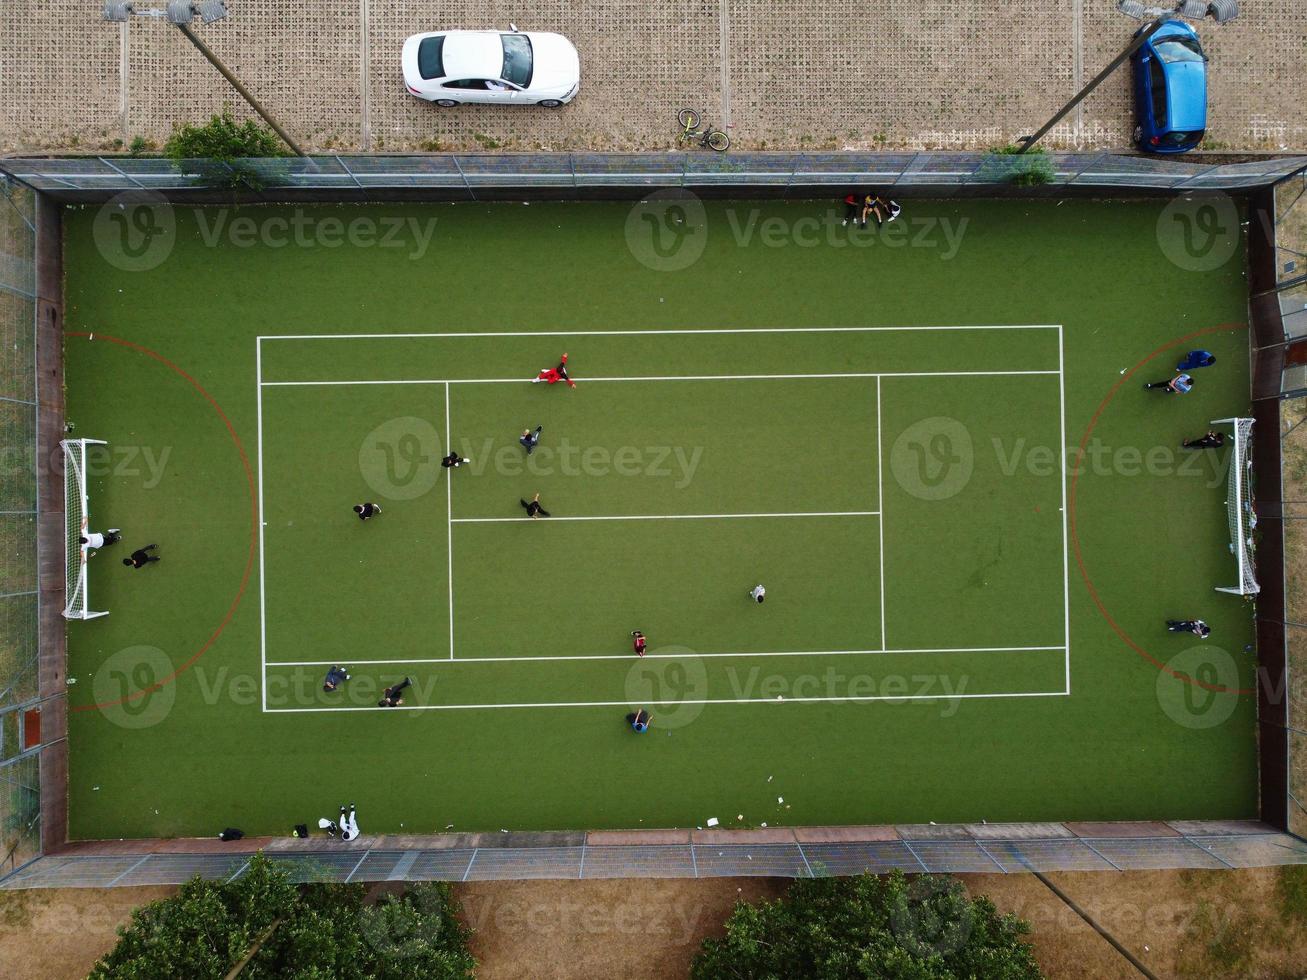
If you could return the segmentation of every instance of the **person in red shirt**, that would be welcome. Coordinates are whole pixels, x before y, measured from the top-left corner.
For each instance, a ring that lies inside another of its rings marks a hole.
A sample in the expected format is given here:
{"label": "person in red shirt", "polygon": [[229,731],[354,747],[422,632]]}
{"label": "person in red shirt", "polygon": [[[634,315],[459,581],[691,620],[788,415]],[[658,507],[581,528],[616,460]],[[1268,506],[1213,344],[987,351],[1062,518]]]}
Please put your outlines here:
{"label": "person in red shirt", "polygon": [[859,195],[854,192],[850,192],[844,199],[845,207],[845,214],[842,224],[847,225],[852,218],[856,228],[860,210],[860,204]]}
{"label": "person in red shirt", "polygon": [[568,354],[564,352],[557,367],[550,369],[542,369],[536,378],[532,379],[534,384],[545,380],[550,386],[560,381],[566,382],[570,388],[575,389],[576,385],[570,378],[567,372],[566,365],[568,358]]}
{"label": "person in red shirt", "polygon": [[634,630],[631,634],[633,638],[633,647],[635,652],[641,657],[645,656],[646,642],[646,636],[639,630]]}

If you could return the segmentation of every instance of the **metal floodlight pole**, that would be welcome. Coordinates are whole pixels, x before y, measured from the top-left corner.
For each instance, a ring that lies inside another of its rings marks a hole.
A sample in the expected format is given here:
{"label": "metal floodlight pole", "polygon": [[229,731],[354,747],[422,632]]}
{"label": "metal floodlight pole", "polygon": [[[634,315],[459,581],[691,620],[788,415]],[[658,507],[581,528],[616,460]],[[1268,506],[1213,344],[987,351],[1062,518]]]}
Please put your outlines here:
{"label": "metal floodlight pole", "polygon": [[177,28],[223,76],[291,149],[297,155],[301,157],[308,156],[303,150],[277,122],[273,117],[245,87],[204,42],[193,32],[188,24],[176,23]]}
{"label": "metal floodlight pole", "polygon": [[1154,35],[1168,20],[1164,18],[1157,18],[1143,28],[1126,48],[1036,132],[1031,136],[1018,138],[1021,147],[1017,153],[1024,153],[1031,148],[1063,118],[1082,101],[1136,51]]}

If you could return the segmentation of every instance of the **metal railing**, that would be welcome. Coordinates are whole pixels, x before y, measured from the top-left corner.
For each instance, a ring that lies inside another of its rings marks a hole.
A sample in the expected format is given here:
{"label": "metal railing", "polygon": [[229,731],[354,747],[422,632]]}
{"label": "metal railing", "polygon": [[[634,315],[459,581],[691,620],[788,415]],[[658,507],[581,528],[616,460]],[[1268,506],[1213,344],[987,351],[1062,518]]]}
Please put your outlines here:
{"label": "metal railing", "polygon": [[[564,845],[407,848],[388,845],[383,837],[370,846],[278,841],[264,853],[291,868],[294,880],[308,882],[443,881],[771,876],[800,878],[873,873],[1020,873],[1032,871],[1119,871],[1185,868],[1217,870],[1307,863],[1307,844],[1294,836],[1253,829],[1243,834],[1191,826],[1186,833],[1150,837],[1000,836],[981,838],[956,835],[872,841],[757,843],[589,844],[584,837]],[[233,879],[245,871],[251,851],[247,848],[225,853],[114,853],[47,856],[3,880],[0,888],[98,887],[179,884],[196,875],[213,879]]]}
{"label": "metal railing", "polygon": [[666,152],[626,154],[581,153],[378,155],[342,155],[238,160],[230,164],[207,160],[117,157],[11,157],[0,160],[0,171],[36,189],[56,195],[103,195],[132,190],[191,191],[225,187],[238,172],[247,176],[262,190],[289,189],[339,192],[352,197],[389,191],[425,189],[475,198],[481,189],[585,189],[657,187],[754,187],[823,193],[850,185],[946,193],[968,187],[997,188],[1009,185],[1178,191],[1197,190],[1245,190],[1268,186],[1307,165],[1307,157],[1262,158],[1250,162],[1215,164],[1101,152],[1014,156],[982,152],[824,152],[802,153],[740,152],[726,155]]}
{"label": "metal railing", "polygon": [[33,747],[25,744],[24,712],[38,703],[39,626],[37,592],[36,360],[35,196],[30,189],[11,182],[0,182],[0,461],[0,539],[4,544],[0,566],[0,877],[40,854],[40,783],[38,762]]}

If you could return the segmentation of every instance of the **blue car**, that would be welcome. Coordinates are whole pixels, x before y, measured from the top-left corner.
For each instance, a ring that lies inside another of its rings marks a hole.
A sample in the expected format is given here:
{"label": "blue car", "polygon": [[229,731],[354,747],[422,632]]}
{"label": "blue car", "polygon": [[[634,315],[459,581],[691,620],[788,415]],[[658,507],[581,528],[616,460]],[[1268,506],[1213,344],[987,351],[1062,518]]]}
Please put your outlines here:
{"label": "blue car", "polygon": [[1136,142],[1143,151],[1154,153],[1179,153],[1194,149],[1203,139],[1206,123],[1207,84],[1206,73],[1207,61],[1195,29],[1181,20],[1169,20],[1133,54],[1135,99],[1138,124],[1134,132]]}

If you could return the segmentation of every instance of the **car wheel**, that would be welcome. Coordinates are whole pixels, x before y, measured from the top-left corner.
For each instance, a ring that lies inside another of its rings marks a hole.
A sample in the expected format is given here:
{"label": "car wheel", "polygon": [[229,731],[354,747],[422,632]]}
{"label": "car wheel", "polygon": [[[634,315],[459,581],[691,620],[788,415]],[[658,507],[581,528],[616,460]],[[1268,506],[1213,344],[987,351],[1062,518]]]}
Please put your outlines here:
{"label": "car wheel", "polygon": [[448,108],[456,106],[459,104],[456,100],[448,99],[437,99],[433,102],[439,106]]}
{"label": "car wheel", "polygon": [[548,99],[539,101],[537,104],[543,107],[552,108],[558,108],[563,104],[560,100],[552,99]]}
{"label": "car wheel", "polygon": [[1136,143],[1140,142],[1142,138],[1143,131],[1141,126],[1135,126],[1133,133],[1133,138]]}

